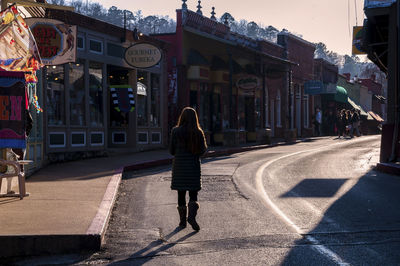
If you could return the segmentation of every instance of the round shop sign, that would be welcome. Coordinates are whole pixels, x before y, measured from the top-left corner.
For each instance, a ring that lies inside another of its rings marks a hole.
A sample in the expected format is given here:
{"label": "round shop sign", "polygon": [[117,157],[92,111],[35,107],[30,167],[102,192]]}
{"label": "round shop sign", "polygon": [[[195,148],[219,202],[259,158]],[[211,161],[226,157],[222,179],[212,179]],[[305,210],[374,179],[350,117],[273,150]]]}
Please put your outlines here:
{"label": "round shop sign", "polygon": [[254,76],[243,76],[237,80],[236,84],[238,88],[246,90],[256,89],[260,84],[260,82],[258,78]]}
{"label": "round shop sign", "polygon": [[138,43],[133,45],[126,49],[125,56],[125,61],[130,65],[136,68],[149,68],[154,66],[158,64],[161,60],[162,54],[160,49],[152,44],[148,43]]}

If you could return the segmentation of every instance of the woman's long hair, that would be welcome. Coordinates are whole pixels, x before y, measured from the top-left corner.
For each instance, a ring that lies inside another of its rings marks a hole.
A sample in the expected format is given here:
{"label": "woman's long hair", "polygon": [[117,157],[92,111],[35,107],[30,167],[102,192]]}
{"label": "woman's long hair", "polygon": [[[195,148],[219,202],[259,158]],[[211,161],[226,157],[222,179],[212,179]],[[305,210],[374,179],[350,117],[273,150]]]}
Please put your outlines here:
{"label": "woman's long hair", "polygon": [[200,153],[204,145],[205,149],[207,146],[205,140],[204,133],[199,123],[198,117],[196,112],[194,108],[189,107],[185,107],[182,111],[179,117],[178,122],[176,126],[181,128],[177,133],[178,139],[184,142],[186,147],[191,153],[196,154]]}

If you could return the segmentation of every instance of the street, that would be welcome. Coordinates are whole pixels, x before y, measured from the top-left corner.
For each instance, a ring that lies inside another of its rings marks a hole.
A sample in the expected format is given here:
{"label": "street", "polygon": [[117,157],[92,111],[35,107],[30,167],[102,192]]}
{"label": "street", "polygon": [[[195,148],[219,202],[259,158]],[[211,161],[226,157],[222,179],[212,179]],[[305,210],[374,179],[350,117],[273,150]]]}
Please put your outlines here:
{"label": "street", "polygon": [[[380,136],[364,136],[356,139],[339,139],[327,137],[291,145],[286,145],[210,159],[204,159],[202,165],[203,188],[199,193],[200,208],[198,218],[201,230],[197,233],[189,227],[182,230],[177,229],[179,220],[176,208],[177,193],[170,190],[170,167],[160,167],[155,169],[125,173],[106,235],[106,244],[100,252],[78,258],[71,255],[58,258],[67,264],[82,265],[316,265],[400,265],[400,211],[397,205],[400,200],[400,177],[383,174],[372,169],[379,159]],[[40,263],[40,260],[26,260],[19,265]],[[51,259],[47,258],[46,263],[51,265]]]}

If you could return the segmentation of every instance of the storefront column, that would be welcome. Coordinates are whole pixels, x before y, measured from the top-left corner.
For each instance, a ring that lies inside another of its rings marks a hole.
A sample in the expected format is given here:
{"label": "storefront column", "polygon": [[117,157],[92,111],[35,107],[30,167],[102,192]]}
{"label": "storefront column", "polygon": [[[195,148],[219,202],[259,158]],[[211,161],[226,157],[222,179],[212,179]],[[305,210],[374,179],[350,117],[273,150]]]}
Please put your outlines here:
{"label": "storefront column", "polygon": [[[134,111],[129,113],[128,117],[129,121],[128,120],[127,139],[127,143],[130,147],[135,148],[137,144],[137,112],[136,107]],[[136,93],[134,93],[135,98],[135,106],[137,105],[137,78],[137,74],[136,70],[129,70],[128,73],[129,73],[128,82],[129,84]]]}

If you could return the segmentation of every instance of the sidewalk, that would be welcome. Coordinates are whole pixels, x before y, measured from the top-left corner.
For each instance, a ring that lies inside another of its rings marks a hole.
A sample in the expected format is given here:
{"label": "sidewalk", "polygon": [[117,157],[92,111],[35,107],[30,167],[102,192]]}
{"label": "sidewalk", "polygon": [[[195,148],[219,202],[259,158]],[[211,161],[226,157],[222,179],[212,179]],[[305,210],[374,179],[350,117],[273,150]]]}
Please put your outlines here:
{"label": "sidewalk", "polygon": [[[0,257],[35,255],[40,254],[73,252],[87,250],[97,250],[101,247],[103,239],[118,190],[123,171],[137,170],[162,165],[167,165],[171,163],[172,157],[167,150],[150,151],[99,158],[49,165],[27,179],[26,190],[30,195],[22,200],[18,198],[0,198],[2,213],[0,217]],[[221,156],[240,152],[294,143],[277,142],[269,145],[245,145],[237,147],[211,147],[205,157]],[[306,141],[310,139],[303,139],[296,142]]]}

